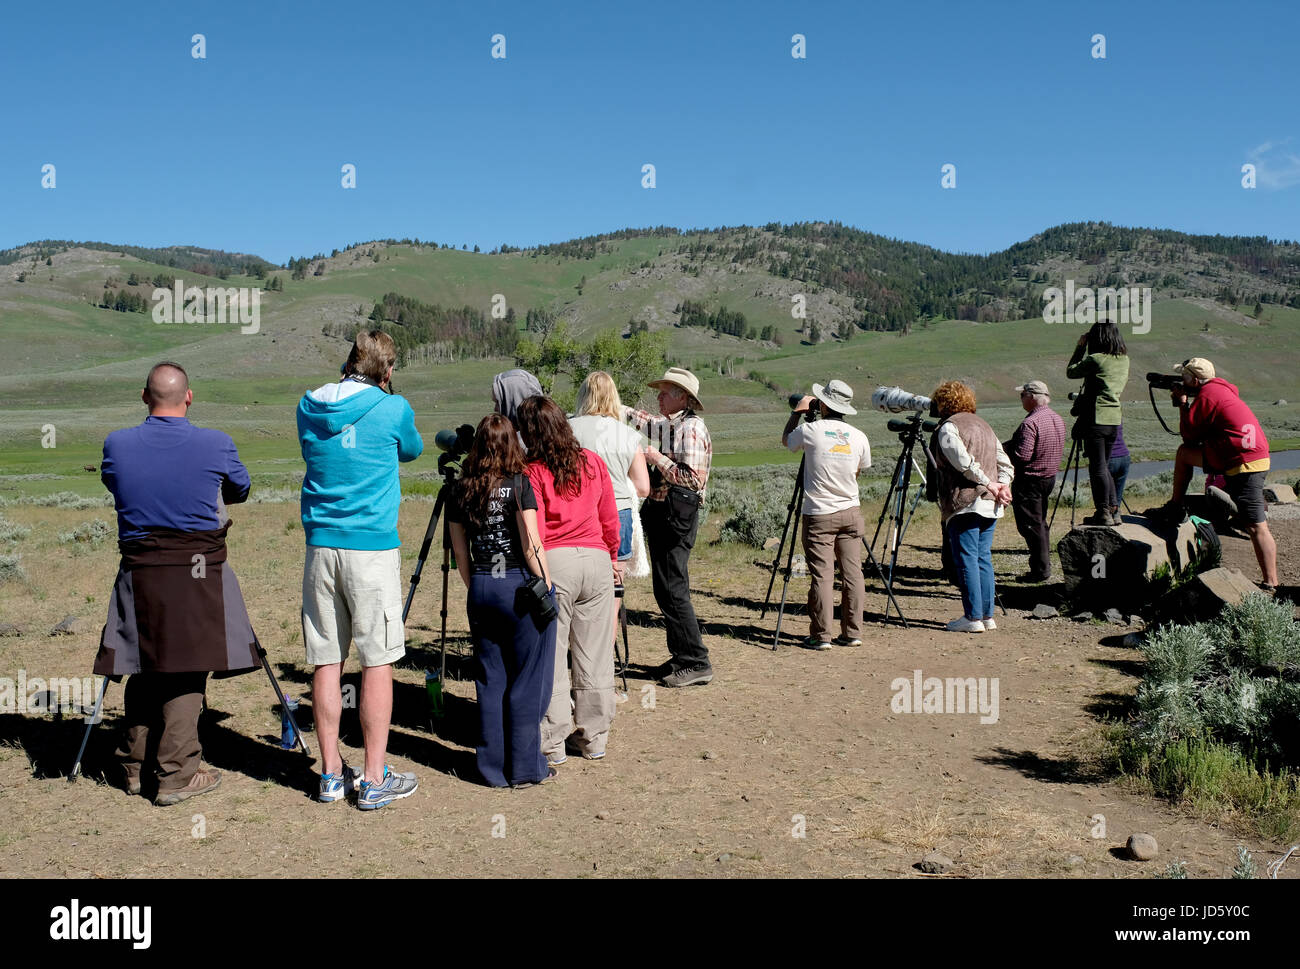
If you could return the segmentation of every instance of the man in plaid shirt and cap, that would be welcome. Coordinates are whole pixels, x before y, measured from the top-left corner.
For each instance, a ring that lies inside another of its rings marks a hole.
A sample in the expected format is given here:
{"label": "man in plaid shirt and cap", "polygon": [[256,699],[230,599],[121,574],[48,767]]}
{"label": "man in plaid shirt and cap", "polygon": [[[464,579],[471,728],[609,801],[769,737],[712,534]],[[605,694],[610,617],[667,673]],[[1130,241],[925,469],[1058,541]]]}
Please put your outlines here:
{"label": "man in plaid shirt and cap", "polygon": [[1051,577],[1050,540],[1047,518],[1047,509],[1064,450],[1065,428],[1063,419],[1050,408],[1050,393],[1044,381],[1032,380],[1017,388],[1023,408],[1029,413],[1003,447],[1016,471],[1012,483],[1012,505],[1018,531],[1027,544],[1029,552],[1029,569],[1018,580],[1029,582],[1047,582]]}
{"label": "man in plaid shirt and cap", "polygon": [[672,366],[661,379],[647,384],[658,390],[659,416],[624,406],[624,420],[651,440],[646,453],[652,488],[641,512],[651,566],[655,599],[665,618],[670,660],[657,671],[663,686],[676,687],[708,684],[714,675],[690,598],[688,559],[697,534],[699,514],[711,466],[712,450],[708,429],[695,412],[703,409],[698,397],[699,383],[694,373]]}

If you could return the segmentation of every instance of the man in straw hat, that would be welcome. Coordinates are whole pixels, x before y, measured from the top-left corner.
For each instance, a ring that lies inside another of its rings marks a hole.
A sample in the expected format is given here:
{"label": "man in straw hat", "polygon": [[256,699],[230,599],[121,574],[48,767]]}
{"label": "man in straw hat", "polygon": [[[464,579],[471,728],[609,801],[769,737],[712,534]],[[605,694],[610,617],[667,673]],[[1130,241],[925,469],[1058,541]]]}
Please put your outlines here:
{"label": "man in straw hat", "polygon": [[[865,529],[856,477],[871,464],[869,441],[861,431],[845,423],[842,417],[855,414],[852,388],[841,380],[830,380],[826,385],[812,384],[813,396],[804,396],[793,410],[781,437],[783,446],[803,453],[802,541],[811,582],[808,597],[810,634],[803,644],[809,649],[826,650],[832,648],[833,592],[834,566],[839,563],[842,590],[840,634],[833,643],[853,647],[862,645],[864,586],[862,568],[862,548]],[[810,420],[800,426],[800,418],[811,410]]]}
{"label": "man in straw hat", "polygon": [[657,671],[663,686],[676,687],[708,684],[714,675],[690,598],[688,559],[697,534],[699,514],[711,466],[712,450],[708,429],[695,412],[701,409],[698,378],[687,370],[671,366],[662,378],[647,385],[658,390],[659,416],[624,406],[623,419],[651,440],[646,452],[652,488],[641,510],[651,566],[655,599],[665,618],[670,660]]}
{"label": "man in straw hat", "polygon": [[1270,448],[1262,427],[1250,407],[1240,398],[1237,386],[1216,376],[1214,365],[1205,358],[1190,358],[1172,369],[1182,375],[1183,386],[1174,388],[1170,396],[1180,415],[1180,432],[1183,442],[1176,453],[1172,500],[1150,513],[1156,517],[1181,521],[1186,516],[1181,505],[1196,467],[1202,467],[1206,474],[1223,474],[1227,493],[1235,503],[1242,523],[1248,531],[1262,574],[1261,589],[1271,594],[1277,586],[1276,544],[1267,524],[1267,505],[1262,492],[1265,475],[1270,466]]}

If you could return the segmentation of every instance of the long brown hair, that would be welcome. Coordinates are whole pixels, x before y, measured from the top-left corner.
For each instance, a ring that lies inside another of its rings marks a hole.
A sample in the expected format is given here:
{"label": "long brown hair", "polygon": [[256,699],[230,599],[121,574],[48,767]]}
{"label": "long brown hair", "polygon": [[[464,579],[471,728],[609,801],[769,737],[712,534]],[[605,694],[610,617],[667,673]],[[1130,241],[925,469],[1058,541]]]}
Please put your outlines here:
{"label": "long brown hair", "polygon": [[528,463],[539,462],[549,469],[553,476],[557,493],[566,497],[575,496],[581,489],[581,475],[586,469],[586,459],[563,411],[554,401],[547,397],[532,396],[521,403],[516,414],[520,433],[528,450]]}
{"label": "long brown hair", "polygon": [[487,515],[488,504],[493,491],[508,477],[525,471],[525,459],[513,426],[505,416],[493,413],[483,418],[476,430],[473,442],[461,466],[458,495],[460,505],[467,518],[476,526],[481,526]]}

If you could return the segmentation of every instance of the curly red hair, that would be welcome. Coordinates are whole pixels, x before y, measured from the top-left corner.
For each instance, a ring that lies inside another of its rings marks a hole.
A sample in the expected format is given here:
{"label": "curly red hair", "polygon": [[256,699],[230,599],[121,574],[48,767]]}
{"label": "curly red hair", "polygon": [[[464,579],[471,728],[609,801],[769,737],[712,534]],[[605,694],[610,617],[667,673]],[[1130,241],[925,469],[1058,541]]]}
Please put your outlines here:
{"label": "curly red hair", "polygon": [[958,381],[945,381],[936,388],[932,395],[939,417],[945,419],[957,413],[976,413],[976,398],[972,388]]}

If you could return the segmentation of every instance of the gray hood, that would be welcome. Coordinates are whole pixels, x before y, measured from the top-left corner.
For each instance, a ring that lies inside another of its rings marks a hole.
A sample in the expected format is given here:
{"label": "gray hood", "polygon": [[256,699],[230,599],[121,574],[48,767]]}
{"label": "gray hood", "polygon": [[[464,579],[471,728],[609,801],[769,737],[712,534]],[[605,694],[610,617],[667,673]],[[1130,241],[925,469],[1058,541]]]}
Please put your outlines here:
{"label": "gray hood", "polygon": [[499,411],[511,421],[517,428],[516,413],[519,406],[525,399],[534,396],[544,395],[540,382],[532,373],[522,369],[514,369],[496,375],[493,382],[493,396],[497,403]]}

